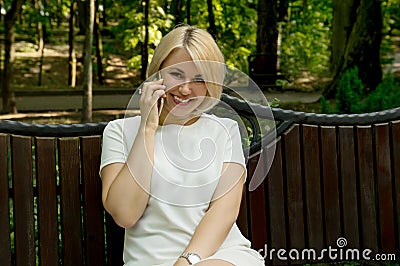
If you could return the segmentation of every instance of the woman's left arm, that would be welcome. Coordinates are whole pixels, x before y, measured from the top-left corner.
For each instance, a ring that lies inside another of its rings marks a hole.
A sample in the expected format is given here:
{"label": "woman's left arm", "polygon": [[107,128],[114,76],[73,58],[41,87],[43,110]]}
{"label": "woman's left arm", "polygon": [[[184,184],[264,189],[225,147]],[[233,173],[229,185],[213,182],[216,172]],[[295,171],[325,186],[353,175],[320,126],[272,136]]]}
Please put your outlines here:
{"label": "woman's left arm", "polygon": [[[242,195],[244,181],[246,172],[243,166],[237,163],[224,163],[221,176],[215,194],[218,195],[216,199],[211,202],[209,208],[196,229],[192,238],[185,250],[185,252],[194,253],[198,254],[203,259],[213,255],[220,247],[225,240],[233,225],[238,217]],[[182,265],[189,265],[185,258],[179,258],[175,264],[175,266]]]}

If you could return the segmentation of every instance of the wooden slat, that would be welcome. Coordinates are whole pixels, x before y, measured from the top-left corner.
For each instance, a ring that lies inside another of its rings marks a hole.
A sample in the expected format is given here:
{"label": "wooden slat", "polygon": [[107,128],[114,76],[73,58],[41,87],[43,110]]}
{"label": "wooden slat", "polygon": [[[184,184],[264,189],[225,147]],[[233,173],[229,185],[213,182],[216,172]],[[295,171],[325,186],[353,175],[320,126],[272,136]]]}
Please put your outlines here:
{"label": "wooden slat", "polygon": [[378,251],[378,234],[377,232],[378,228],[376,216],[376,203],[375,196],[376,198],[374,175],[374,157],[373,153],[372,130],[372,126],[359,126],[356,128],[357,134],[357,152],[356,156],[358,159],[358,166],[359,182],[360,208],[362,235],[363,242],[362,248],[368,248],[375,251]]}
{"label": "wooden slat", "polygon": [[[267,242],[267,234],[266,213],[266,209],[264,187],[264,183],[262,183],[253,191],[249,192],[249,208],[250,212],[251,234],[251,239],[253,247],[257,250],[263,248],[265,243]],[[249,164],[248,174],[250,178],[262,179],[266,174],[264,171],[264,161],[266,158],[262,155],[258,155],[249,160],[248,164]]]}
{"label": "wooden slat", "polygon": [[323,221],[322,198],[321,192],[320,171],[319,135],[319,129],[317,126],[305,125],[302,128],[302,139],[303,151],[302,155],[304,167],[304,174],[306,202],[306,208],[308,243],[308,248],[314,248],[321,251],[324,247]]}
{"label": "wooden slat", "polygon": [[397,247],[400,248],[400,121],[397,121],[392,123],[392,145],[391,143],[393,153],[392,156],[393,174],[395,185],[395,191],[396,211],[395,215],[397,218],[397,237],[396,235],[397,243]]}
{"label": "wooden slat", "polygon": [[325,233],[326,241],[325,246],[336,245],[336,241],[338,237],[341,237],[340,214],[338,170],[337,161],[338,157],[337,152],[336,129],[335,127],[327,126],[323,126],[321,129],[321,152],[322,174],[323,189],[324,209]]}
{"label": "wooden slat", "polygon": [[376,167],[377,171],[376,175],[378,187],[379,210],[380,228],[380,240],[383,253],[384,252],[395,252],[395,240],[394,219],[393,212],[394,212],[392,188],[393,184],[392,180],[391,169],[389,133],[389,124],[381,124],[375,126],[375,137],[376,159]]}
{"label": "wooden slat", "polygon": [[286,177],[285,175],[287,186],[286,188],[287,192],[287,198],[288,224],[289,248],[305,248],[304,215],[303,217],[304,211],[302,191],[302,185],[300,143],[300,137],[299,126],[295,125],[287,132],[283,133],[284,155],[284,169],[286,169]]}
{"label": "wooden slat", "polygon": [[85,244],[86,260],[86,265],[102,265],[105,263],[104,240],[104,227],[102,221],[104,216],[101,195],[101,180],[99,175],[99,171],[101,152],[101,136],[93,136],[91,137],[82,137],[81,142],[82,166],[83,197],[84,203]]}
{"label": "wooden slat", "polygon": [[61,194],[61,221],[62,229],[63,255],[64,265],[70,265],[74,266],[83,265],[82,239],[81,220],[81,207],[79,186],[80,184],[80,165],[79,142],[79,138],[65,138],[59,140],[59,159]]}
{"label": "wooden slat", "polygon": [[54,138],[36,138],[36,168],[37,178],[38,200],[38,217],[39,239],[39,256],[41,265],[57,265],[59,262],[58,247],[58,222],[57,203],[56,156],[56,142]]}
{"label": "wooden slat", "polygon": [[110,215],[106,212],[106,230],[107,252],[107,264],[112,266],[117,265],[124,265],[123,258],[124,236],[125,231],[115,223]]}
{"label": "wooden slat", "polygon": [[[266,217],[269,217],[270,233],[270,240],[268,243],[268,247],[278,249],[286,249],[287,245],[286,241],[287,237],[286,231],[285,204],[285,193],[284,180],[282,166],[282,151],[281,138],[279,138],[276,143],[276,147],[274,159],[267,177],[266,184],[267,182],[267,194],[269,207],[269,211]],[[276,256],[272,256],[272,261],[274,265],[286,265],[287,263],[283,261],[278,260]],[[267,259],[271,259],[268,253],[264,247],[264,252],[267,252]]]}
{"label": "wooden slat", "polygon": [[10,227],[10,220],[9,197],[8,164],[8,141],[9,137],[5,134],[0,134],[0,260],[2,265],[6,266],[11,265],[11,250]]}
{"label": "wooden slat", "polygon": [[29,265],[36,265],[35,242],[34,233],[35,235],[34,222],[33,175],[32,174],[32,142],[31,137],[11,136],[11,146],[12,152],[11,154],[13,178],[14,206],[14,218],[16,265],[26,266]]}
{"label": "wooden slat", "polygon": [[342,212],[343,226],[343,237],[347,238],[348,243],[347,247],[352,248],[360,248],[358,219],[357,184],[355,157],[354,131],[353,127],[345,126],[339,128],[339,150],[340,172],[341,180],[342,202],[342,206],[343,214]]}

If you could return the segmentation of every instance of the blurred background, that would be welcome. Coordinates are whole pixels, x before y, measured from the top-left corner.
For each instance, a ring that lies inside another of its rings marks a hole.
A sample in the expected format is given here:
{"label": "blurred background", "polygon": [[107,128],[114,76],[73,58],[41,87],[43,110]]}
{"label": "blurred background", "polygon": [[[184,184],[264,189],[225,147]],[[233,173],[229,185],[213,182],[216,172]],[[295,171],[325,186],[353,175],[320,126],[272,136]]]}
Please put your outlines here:
{"label": "blurred background", "polygon": [[231,1],[227,0],[79,0],[0,0],[0,51],[1,119],[19,120],[34,123],[76,123],[94,121],[106,121],[123,116],[124,110],[134,90],[145,78],[145,70],[160,39],[175,26],[183,23],[193,25],[208,30],[214,37],[225,55],[227,64],[237,68],[250,76],[260,87],[273,107],[319,113],[361,113],[388,109],[400,106],[400,0],[246,0]]}

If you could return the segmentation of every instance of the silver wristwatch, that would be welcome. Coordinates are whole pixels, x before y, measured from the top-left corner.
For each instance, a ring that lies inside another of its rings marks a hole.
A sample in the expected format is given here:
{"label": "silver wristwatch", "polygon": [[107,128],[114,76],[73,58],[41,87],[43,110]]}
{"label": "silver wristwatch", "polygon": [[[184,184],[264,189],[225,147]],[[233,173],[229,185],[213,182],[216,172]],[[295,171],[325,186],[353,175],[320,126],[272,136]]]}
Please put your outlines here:
{"label": "silver wristwatch", "polygon": [[189,265],[192,265],[198,262],[200,262],[201,259],[199,255],[194,253],[185,252],[181,254],[180,257],[185,258],[189,263]]}

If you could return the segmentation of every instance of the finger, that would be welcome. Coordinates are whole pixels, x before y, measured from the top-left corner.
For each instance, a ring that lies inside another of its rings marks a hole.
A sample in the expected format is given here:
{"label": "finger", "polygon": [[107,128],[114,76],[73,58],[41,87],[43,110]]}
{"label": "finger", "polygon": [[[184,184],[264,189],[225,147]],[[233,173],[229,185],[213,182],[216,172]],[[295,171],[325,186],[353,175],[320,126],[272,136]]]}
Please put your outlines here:
{"label": "finger", "polygon": [[158,99],[159,98],[165,94],[165,93],[164,89],[161,89],[154,91],[153,96]]}
{"label": "finger", "polygon": [[163,83],[163,79],[161,78],[162,79],[155,80],[154,83],[161,84]]}
{"label": "finger", "polygon": [[160,90],[165,90],[166,86],[161,83],[163,82],[157,82],[150,82],[144,85],[142,91],[145,95],[149,96],[153,95],[155,91]]}
{"label": "finger", "polygon": [[146,105],[152,109],[153,108],[157,105],[158,100],[163,97],[164,94],[165,96],[165,91],[162,89],[158,89],[160,90],[155,90],[152,95],[145,97],[142,98],[141,101],[144,105],[142,106],[146,106]]}

